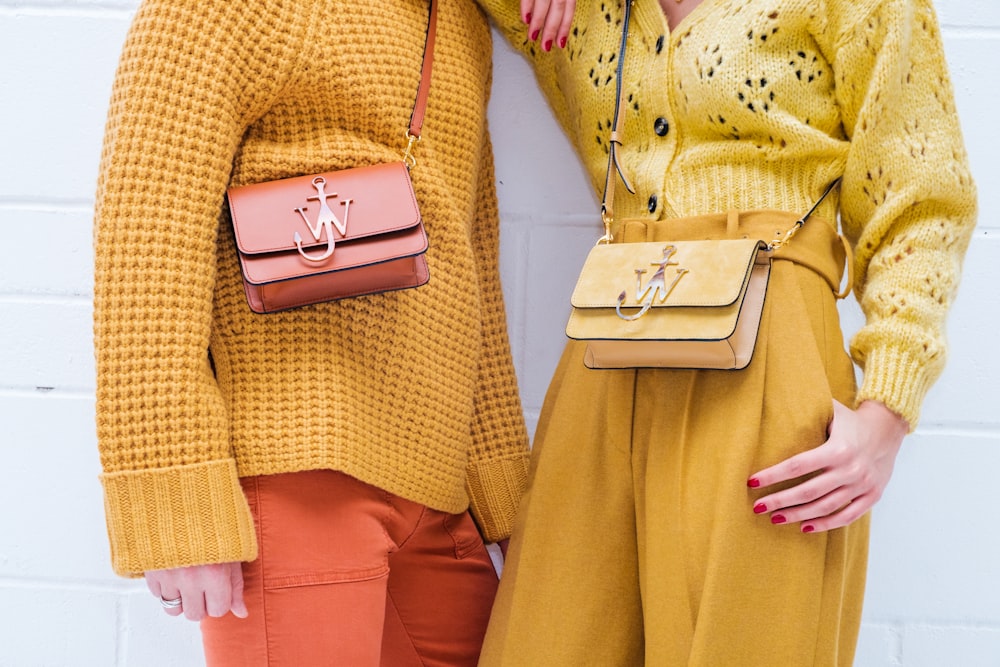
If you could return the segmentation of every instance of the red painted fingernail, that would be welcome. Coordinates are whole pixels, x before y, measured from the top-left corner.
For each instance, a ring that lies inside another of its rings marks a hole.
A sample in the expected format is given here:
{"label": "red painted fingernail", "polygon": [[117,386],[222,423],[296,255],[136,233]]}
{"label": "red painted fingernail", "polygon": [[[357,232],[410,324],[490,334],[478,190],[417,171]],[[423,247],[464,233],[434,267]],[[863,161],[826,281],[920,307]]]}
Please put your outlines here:
{"label": "red painted fingernail", "polygon": [[815,530],[814,526],[810,525],[806,525],[802,527],[802,532],[805,533],[810,533],[814,531]]}
{"label": "red painted fingernail", "polygon": [[559,43],[561,48],[565,48],[566,46],[567,41],[567,37],[563,36],[562,38],[561,36]]}
{"label": "red painted fingernail", "polygon": [[543,46],[543,50],[547,52],[551,50],[552,44],[552,40],[547,40],[544,44]]}
{"label": "red painted fingernail", "polygon": [[750,478],[747,482],[747,486],[751,488],[757,488],[761,485],[760,484],[759,480],[756,478]]}
{"label": "red painted fingernail", "polygon": [[753,508],[754,514],[759,514],[763,513],[767,511],[766,505],[763,503],[757,503]]}
{"label": "red painted fingernail", "polygon": [[528,12],[525,16],[524,19],[524,23],[526,24],[530,24],[532,16],[532,13]]}
{"label": "red painted fingernail", "polygon": [[533,41],[537,40],[538,34],[539,36],[540,29],[536,29],[531,35],[530,39]]}
{"label": "red painted fingernail", "polygon": [[776,514],[771,517],[772,524],[782,524],[786,522],[786,518],[782,515]]}

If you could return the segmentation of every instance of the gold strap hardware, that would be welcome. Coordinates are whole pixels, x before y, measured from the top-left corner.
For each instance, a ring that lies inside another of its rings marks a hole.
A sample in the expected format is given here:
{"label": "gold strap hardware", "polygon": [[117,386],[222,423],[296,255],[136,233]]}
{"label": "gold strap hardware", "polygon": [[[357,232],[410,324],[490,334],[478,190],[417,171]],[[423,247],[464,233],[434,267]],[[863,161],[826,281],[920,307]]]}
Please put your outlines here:
{"label": "gold strap hardware", "polygon": [[405,135],[407,139],[407,144],[405,150],[404,149],[403,161],[406,165],[408,169],[412,169],[417,163],[415,156],[413,154],[413,148],[420,140],[420,136],[413,135],[408,130]]}
{"label": "gold strap hardware", "polygon": [[429,0],[428,18],[422,62],[420,79],[408,128],[405,135],[407,143],[403,156],[403,163],[411,170],[417,162],[413,152],[415,144],[419,142],[430,88],[438,9],[438,0]]}
{"label": "gold strap hardware", "polygon": [[611,229],[613,219],[606,210],[605,211],[602,206],[602,210],[601,214],[605,232],[604,235],[599,238],[596,245],[611,243],[614,239]]}
{"label": "gold strap hardware", "polygon": [[790,241],[790,240],[804,224],[805,220],[800,218],[793,226],[784,232],[777,230],[775,239],[772,240],[768,246],[771,251],[776,251]]}
{"label": "gold strap hardware", "polygon": [[796,221],[792,227],[783,233],[779,229],[776,233],[776,237],[769,245],[770,250],[775,251],[787,244],[830,193],[840,182],[840,176],[828,185],[826,189],[809,210],[800,219]]}

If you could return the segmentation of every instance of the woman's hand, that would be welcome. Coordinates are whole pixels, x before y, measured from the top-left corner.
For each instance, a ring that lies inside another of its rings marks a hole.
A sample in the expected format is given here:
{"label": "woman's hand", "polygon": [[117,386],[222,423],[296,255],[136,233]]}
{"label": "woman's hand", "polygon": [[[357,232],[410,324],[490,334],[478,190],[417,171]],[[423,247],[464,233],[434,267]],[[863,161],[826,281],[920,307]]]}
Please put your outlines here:
{"label": "woman's hand", "polygon": [[199,621],[207,616],[220,617],[231,611],[238,618],[246,618],[248,613],[243,598],[243,587],[242,564],[237,562],[148,571],[145,572],[146,583],[152,594],[164,602],[181,601],[177,606],[164,606],[165,613],[172,616],[178,616],[182,613],[191,621]]}
{"label": "woman's hand", "polygon": [[855,411],[834,400],[834,412],[827,441],[818,447],[797,455],[753,475],[748,481],[750,488],[765,487],[806,476],[811,476],[792,487],[760,498],[752,509],[756,514],[768,513],[773,524],[800,523],[802,532],[820,532],[848,525],[869,510],[879,500],[891,477],[895,459],[903,439],[909,430],[907,422],[882,404],[874,401],[864,401]]}
{"label": "woman's hand", "polygon": [[554,43],[563,49],[566,45],[575,9],[576,0],[521,0],[521,16],[528,27],[528,36],[533,41],[539,41],[544,51],[549,52]]}

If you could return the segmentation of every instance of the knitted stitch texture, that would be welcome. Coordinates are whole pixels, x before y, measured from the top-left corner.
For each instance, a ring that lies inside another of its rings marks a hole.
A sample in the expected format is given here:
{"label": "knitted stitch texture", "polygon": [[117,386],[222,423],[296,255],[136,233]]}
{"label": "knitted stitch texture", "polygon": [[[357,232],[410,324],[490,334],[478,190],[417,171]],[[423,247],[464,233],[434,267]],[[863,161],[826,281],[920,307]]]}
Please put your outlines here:
{"label": "knitted stitch texture", "polygon": [[527,439],[509,350],[498,266],[498,220],[486,116],[492,42],[484,17],[470,0],[440,0],[432,87],[412,179],[429,237],[430,284],[412,290],[351,299],[266,315],[252,314],[246,303],[224,196],[227,186],[399,160],[419,78],[428,11],[427,2],[358,3],[323,0],[146,0],[139,9],[123,50],[110,106],[96,204],[95,342],[98,374],[97,421],[113,566],[121,575],[192,564],[251,560],[256,554],[253,525],[238,477],[330,468],[438,510],[457,513],[470,507],[487,541],[507,537],[527,474]]}
{"label": "knitted stitch texture", "polygon": [[[935,14],[929,0],[705,0],[671,32],[656,0],[634,0],[625,67],[625,129],[620,161],[637,194],[617,188],[614,210],[618,218],[662,219],[739,209],[777,209],[804,212],[835,177],[842,176],[838,209],[843,232],[855,248],[855,289],[867,323],[852,339],[851,354],[865,372],[857,400],[878,399],[916,426],[923,397],[945,365],[944,321],[958,283],[962,259],[975,225],[976,196],[961,135]],[[529,58],[551,107],[580,154],[598,192],[603,188],[615,95],[615,74],[623,14],[621,1],[580,0],[566,48],[546,53],[527,39],[516,1],[481,0],[511,43]],[[817,213],[836,220],[838,201],[832,197]]]}

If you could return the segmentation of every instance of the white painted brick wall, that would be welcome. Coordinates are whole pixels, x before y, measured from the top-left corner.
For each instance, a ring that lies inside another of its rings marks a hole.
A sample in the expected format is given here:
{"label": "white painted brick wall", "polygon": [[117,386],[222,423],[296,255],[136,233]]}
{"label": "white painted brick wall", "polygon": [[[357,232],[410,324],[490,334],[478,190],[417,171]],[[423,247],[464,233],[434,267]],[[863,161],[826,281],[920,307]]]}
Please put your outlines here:
{"label": "white painted brick wall", "polygon": [[[203,664],[195,625],[165,617],[140,582],[117,579],[109,570],[93,423],[93,363],[90,346],[91,244],[90,215],[106,104],[119,49],[136,0],[0,0],[0,599],[0,667],[69,666],[195,666]],[[875,512],[868,591],[858,667],[1000,666],[1000,536],[996,518],[1000,497],[1000,360],[986,350],[1000,328],[1000,182],[1000,132],[991,103],[1000,100],[994,76],[1000,45],[1000,4],[993,0],[937,0],[959,105],[981,199],[980,224],[968,257],[963,285],[950,321],[951,362],[928,398],[921,427],[907,442],[891,486]],[[573,153],[536,92],[527,66],[498,40],[492,121],[502,213],[502,263],[512,339],[527,416],[534,427],[549,377],[562,346],[568,294],[596,232],[596,203]],[[760,610],[761,622],[780,624],[780,610]],[[858,326],[856,306],[844,307],[845,326]]]}

